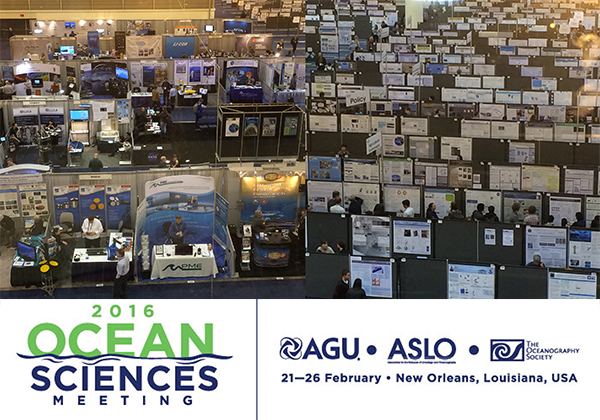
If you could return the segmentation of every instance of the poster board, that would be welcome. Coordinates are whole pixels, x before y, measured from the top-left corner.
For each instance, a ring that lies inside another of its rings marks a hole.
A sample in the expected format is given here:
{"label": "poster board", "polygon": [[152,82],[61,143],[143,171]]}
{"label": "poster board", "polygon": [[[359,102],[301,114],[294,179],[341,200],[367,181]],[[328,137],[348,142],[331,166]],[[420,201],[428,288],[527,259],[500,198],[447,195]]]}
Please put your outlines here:
{"label": "poster board", "polygon": [[521,166],[516,166],[490,165],[489,168],[489,188],[493,190],[521,190],[521,181],[522,177],[521,172]]}
{"label": "poster board", "polygon": [[522,170],[522,190],[525,191],[550,192],[558,193],[560,190],[560,171],[559,167],[543,166],[523,165]]}
{"label": "poster board", "polygon": [[411,159],[385,158],[382,160],[383,168],[383,183],[390,183],[406,185],[412,185],[413,179],[413,163]]}
{"label": "poster board", "polygon": [[421,187],[384,184],[383,190],[385,209],[386,212],[393,212],[398,213],[401,208],[402,210],[402,201],[409,199],[411,206],[415,211],[415,215],[424,214],[421,208]]}
{"label": "poster board", "polygon": [[333,191],[338,191],[342,196],[342,182],[326,181],[321,181],[307,180],[307,195],[308,205],[312,207],[312,211],[317,212],[328,212],[327,204],[328,200],[332,198]]}
{"label": "poster board", "polygon": [[538,254],[546,267],[564,268],[566,266],[567,250],[567,229],[560,228],[527,226],[525,230],[526,234],[525,259],[526,265],[533,260],[533,255]]}
{"label": "poster board", "polygon": [[473,190],[467,189],[465,192],[465,216],[467,217],[472,215],[473,211],[475,211],[479,203],[485,204],[485,208],[484,213],[487,213],[490,205],[494,206],[496,215],[501,219],[502,203],[502,195],[500,191],[493,191]]}
{"label": "poster board", "polygon": [[436,207],[436,212],[439,218],[442,219],[449,214],[450,210],[450,206],[451,202],[455,201],[455,191],[452,189],[425,189],[423,193],[423,204],[424,208],[428,208],[430,203],[434,203]]}
{"label": "poster board", "polygon": [[456,137],[441,137],[441,159],[450,160],[458,160],[471,161],[472,155],[472,138]]}

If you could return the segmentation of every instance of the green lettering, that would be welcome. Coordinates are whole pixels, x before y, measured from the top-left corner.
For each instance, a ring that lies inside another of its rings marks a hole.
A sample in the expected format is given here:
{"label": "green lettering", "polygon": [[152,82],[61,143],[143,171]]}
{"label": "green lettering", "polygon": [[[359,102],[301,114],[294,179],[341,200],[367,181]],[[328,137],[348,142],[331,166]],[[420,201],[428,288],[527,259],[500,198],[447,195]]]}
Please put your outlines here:
{"label": "green lettering", "polygon": [[[28,345],[30,352],[31,350],[32,355],[37,356],[47,354],[59,355],[63,352],[66,343],[66,339],[64,334],[60,327],[54,324],[50,323],[42,323],[34,327],[30,332],[28,338]],[[45,352],[40,349],[37,344],[37,338],[39,334],[44,331],[49,331],[55,335],[57,342],[55,347],[52,351]]]}
{"label": "green lettering", "polygon": [[[143,348],[140,357],[147,358],[150,352],[161,352],[165,353],[166,357],[174,358],[175,356],[166,334],[161,324],[153,324]],[[158,335],[159,343],[153,343]]]}
{"label": "green lettering", "polygon": [[204,340],[203,342],[189,324],[181,324],[181,357],[190,357],[190,341],[193,343],[201,354],[213,354],[213,324],[208,322],[205,326],[205,331]]}
{"label": "green lettering", "polygon": [[122,323],[112,324],[108,323],[107,326],[107,354],[116,354],[128,356],[134,356],[134,352],[128,352],[115,350],[117,345],[132,345],[132,337],[116,337],[116,331],[134,331],[134,325],[130,323]]}
{"label": "green lettering", "polygon": [[96,334],[102,329],[98,325],[90,323],[84,323],[76,326],[72,331],[69,337],[69,344],[71,351],[74,355],[78,355],[88,357],[93,357],[101,355],[101,352],[96,348],[93,350],[88,352],[84,351],[79,347],[78,342],[79,335],[84,331],[90,331]]}

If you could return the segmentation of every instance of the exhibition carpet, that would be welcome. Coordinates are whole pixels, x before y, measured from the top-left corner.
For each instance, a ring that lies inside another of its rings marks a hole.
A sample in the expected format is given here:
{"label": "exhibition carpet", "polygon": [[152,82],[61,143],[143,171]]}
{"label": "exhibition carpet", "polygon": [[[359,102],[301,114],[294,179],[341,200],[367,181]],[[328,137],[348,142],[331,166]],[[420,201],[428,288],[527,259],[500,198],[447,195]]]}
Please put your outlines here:
{"label": "exhibition carpet", "polygon": [[[246,280],[222,281],[195,283],[135,283],[130,285],[128,292],[128,299],[303,299],[305,295],[305,278],[292,278],[283,280]],[[54,292],[54,299],[112,299],[112,286],[104,286],[102,287],[87,287],[57,288]],[[0,299],[52,299],[43,290],[31,288],[26,290],[0,291]]]}

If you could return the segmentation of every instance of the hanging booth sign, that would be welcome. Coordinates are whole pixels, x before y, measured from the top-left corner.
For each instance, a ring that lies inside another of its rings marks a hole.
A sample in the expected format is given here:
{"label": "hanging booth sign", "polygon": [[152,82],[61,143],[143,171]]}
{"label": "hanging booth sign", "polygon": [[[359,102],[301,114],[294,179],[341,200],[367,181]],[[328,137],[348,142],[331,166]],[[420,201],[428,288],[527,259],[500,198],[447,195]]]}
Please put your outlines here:
{"label": "hanging booth sign", "polygon": [[236,36],[236,51],[240,54],[245,54],[253,52],[257,56],[265,54],[267,50],[272,48],[273,40],[273,36],[254,36],[245,35],[241,36]]}
{"label": "hanging booth sign", "polygon": [[106,204],[107,222],[106,224],[108,229],[118,229],[120,228],[131,229],[131,185],[123,185],[119,186],[106,186]]}
{"label": "hanging booth sign", "polygon": [[100,55],[99,34],[97,31],[88,31],[87,38],[88,42],[88,46],[89,52],[95,56],[99,56]]}
{"label": "hanging booth sign", "polygon": [[64,220],[70,219],[70,217],[66,218],[60,217],[64,213],[70,213],[76,230],[81,224],[79,210],[79,185],[73,185],[69,186],[53,187],[53,193],[54,205],[55,223],[59,224]]}
{"label": "hanging booth sign", "polygon": [[175,36],[173,37],[165,37],[165,58],[171,59],[184,58],[188,58],[194,55],[195,49],[195,36]]}
{"label": "hanging booth sign", "polygon": [[150,57],[159,58],[163,58],[162,43],[162,36],[145,36],[141,37],[126,37],[126,54],[128,58],[146,58]]}

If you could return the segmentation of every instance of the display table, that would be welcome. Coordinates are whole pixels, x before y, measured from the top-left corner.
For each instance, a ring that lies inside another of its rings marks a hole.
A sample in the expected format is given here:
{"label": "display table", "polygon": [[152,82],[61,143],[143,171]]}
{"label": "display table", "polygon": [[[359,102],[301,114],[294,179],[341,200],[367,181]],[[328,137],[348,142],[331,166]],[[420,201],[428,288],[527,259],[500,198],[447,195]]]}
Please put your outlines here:
{"label": "display table", "polygon": [[[16,253],[11,267],[10,282],[12,287],[25,286],[29,287],[33,285],[40,286],[42,285],[42,275],[39,269],[40,254],[38,250],[36,253],[36,261],[27,261],[23,259]],[[20,241],[29,242],[32,246],[41,247],[41,241],[44,235],[35,236],[27,237],[28,239],[21,238]]]}
{"label": "display table", "polygon": [[[117,259],[109,260],[108,255],[87,255],[87,248],[75,248],[72,263],[72,278],[80,281],[100,283],[114,281],[116,274]],[[109,239],[109,244],[112,244],[114,240],[124,241],[133,244],[133,238],[129,237],[123,237],[121,232],[111,232]],[[130,270],[133,270],[133,254],[130,248],[126,253],[130,260]],[[117,242],[117,247],[121,247]]]}
{"label": "display table", "polygon": [[103,153],[113,153],[117,150],[116,146],[119,142],[119,135],[118,131],[113,131],[111,132],[97,132],[96,136],[97,140],[97,148],[98,152]]}
{"label": "display table", "polygon": [[151,165],[155,166],[159,164],[160,156],[164,154],[168,160],[172,160],[172,146],[169,144],[162,145],[158,144],[145,144],[141,146],[133,146],[133,163],[136,165]]}
{"label": "display table", "polygon": [[156,246],[153,246],[151,279],[178,278],[183,278],[192,277],[196,278],[214,276],[218,273],[216,262],[212,250],[208,251],[208,244],[193,244],[193,251],[192,255],[185,255],[181,256],[175,255],[175,245],[164,245],[164,252],[162,256],[156,254]]}
{"label": "display table", "polygon": [[262,103],[263,98],[263,94],[262,87],[242,86],[232,86],[230,89],[230,96],[231,102],[248,102],[253,103],[255,102]]}
{"label": "display table", "polygon": [[178,99],[177,106],[192,106],[197,103],[199,99],[202,99],[205,106],[208,102],[208,97],[206,89],[203,89],[204,93],[185,94],[178,90]]}
{"label": "display table", "polygon": [[277,103],[288,103],[289,98],[292,97],[295,104],[305,104],[305,90],[284,90],[275,92],[275,99]]}
{"label": "display table", "polygon": [[254,265],[261,267],[287,267],[289,263],[291,243],[290,235],[283,235],[281,232],[272,231],[266,232],[263,239],[259,235],[255,235],[254,250]]}

